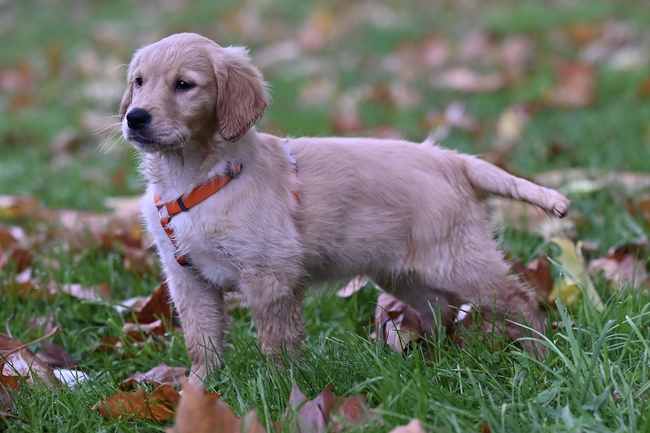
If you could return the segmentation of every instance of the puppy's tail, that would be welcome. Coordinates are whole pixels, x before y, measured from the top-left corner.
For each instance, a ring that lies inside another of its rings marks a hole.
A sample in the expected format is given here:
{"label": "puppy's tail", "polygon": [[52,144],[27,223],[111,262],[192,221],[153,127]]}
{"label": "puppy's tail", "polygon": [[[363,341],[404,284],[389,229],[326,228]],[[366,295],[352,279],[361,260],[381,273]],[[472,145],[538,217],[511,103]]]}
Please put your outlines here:
{"label": "puppy's tail", "polygon": [[489,194],[493,194],[528,202],[556,215],[560,218],[564,217],[568,212],[570,201],[557,191],[543,187],[521,178],[516,177],[489,163],[469,155],[459,155],[465,162],[467,176],[475,190]]}

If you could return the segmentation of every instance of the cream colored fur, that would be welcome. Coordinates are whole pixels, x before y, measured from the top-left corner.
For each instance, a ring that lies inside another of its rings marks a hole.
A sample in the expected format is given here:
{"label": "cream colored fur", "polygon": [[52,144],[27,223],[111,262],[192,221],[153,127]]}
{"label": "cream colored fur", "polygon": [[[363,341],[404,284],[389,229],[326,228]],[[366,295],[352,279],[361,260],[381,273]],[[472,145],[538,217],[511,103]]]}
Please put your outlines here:
{"label": "cream colored fur", "polygon": [[[244,297],[257,326],[261,350],[273,356],[300,343],[305,336],[301,315],[304,287],[316,282],[368,274],[386,291],[417,308],[429,330],[437,313],[448,316],[450,307],[468,303],[483,307],[513,339],[528,334],[508,319],[525,323],[541,334],[545,328],[534,292],[512,276],[491,234],[481,196],[496,194],[530,202],[562,218],[568,210],[569,201],[558,193],[513,176],[477,158],[423,143],[365,138],[299,138],[287,140],[300,170],[296,181],[281,145],[286,141],[257,131],[253,126],[268,105],[264,81],[241,47],[224,48],[196,34],[177,34],[138,50],[129,66],[128,85],[120,110],[124,136],[142,153],[142,171],[149,184],[141,205],[148,229],[154,235],[173,301],[179,312],[192,365],[191,382],[200,386],[214,367],[220,367],[225,328],[224,290],[237,290]],[[166,201],[174,200],[225,171],[228,160],[242,162],[242,173],[216,194],[171,221],[180,250],[194,262],[194,268],[181,267],[174,258],[175,249],[162,227],[153,199],[154,190]],[[526,343],[528,351],[541,350],[541,346]],[[297,203],[292,193],[297,185],[301,199]]]}

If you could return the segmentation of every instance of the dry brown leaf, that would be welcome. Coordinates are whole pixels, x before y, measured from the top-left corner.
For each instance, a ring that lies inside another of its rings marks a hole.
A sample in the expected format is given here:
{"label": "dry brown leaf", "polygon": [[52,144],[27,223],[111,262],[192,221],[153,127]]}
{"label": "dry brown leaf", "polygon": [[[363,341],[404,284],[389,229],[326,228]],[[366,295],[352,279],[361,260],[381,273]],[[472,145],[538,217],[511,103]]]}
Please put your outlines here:
{"label": "dry brown leaf", "polygon": [[55,330],[58,326],[56,322],[54,315],[49,315],[51,316],[31,317],[26,318],[22,321],[32,334],[48,334]]}
{"label": "dry brown leaf", "polygon": [[17,378],[18,380],[24,378],[26,383],[31,386],[38,382],[51,386],[59,383],[55,376],[51,367],[39,359],[35,354],[25,347],[18,348],[25,345],[20,341],[12,339],[5,335],[0,333],[0,352],[4,362],[0,376]]}
{"label": "dry brown leaf", "polygon": [[4,281],[3,282],[3,291],[8,294],[24,299],[44,300],[53,301],[54,297],[47,288],[42,285],[40,279],[36,278],[32,278],[32,268],[28,268],[23,271]]}
{"label": "dry brown leaf", "polygon": [[585,107],[591,105],[594,101],[595,97],[596,77],[593,66],[583,63],[571,63],[561,60],[556,63],[556,74],[557,86],[546,95],[546,101],[552,105],[566,108],[581,107]]}
{"label": "dry brown leaf", "polygon": [[248,412],[243,418],[239,419],[223,401],[217,400],[191,385],[185,378],[182,382],[183,394],[178,405],[174,427],[167,427],[167,433],[210,433],[214,432],[253,433],[266,433],[253,411]]}
{"label": "dry brown leaf", "polygon": [[626,205],[627,211],[633,216],[637,217],[641,217],[645,223],[646,227],[650,228],[650,194],[643,194],[643,195],[633,198],[628,199]]}
{"label": "dry brown leaf", "polygon": [[369,283],[373,285],[377,290],[382,290],[371,280],[365,276],[356,276],[344,287],[337,291],[336,294],[339,297],[343,298],[347,298],[351,296],[355,293],[359,291]]}
{"label": "dry brown leaf", "polygon": [[163,335],[167,332],[166,323],[161,320],[157,320],[149,323],[132,323],[128,322],[124,323],[122,330],[127,336],[135,341],[142,341],[152,335]]}
{"label": "dry brown leaf", "polygon": [[148,274],[155,274],[155,269],[154,260],[152,255],[140,247],[133,247],[125,245],[122,250],[123,257],[122,261],[125,271],[136,273],[141,275]]}
{"label": "dry brown leaf", "polygon": [[180,384],[185,375],[187,368],[183,367],[170,367],[163,363],[162,363],[145,373],[137,372],[126,379],[119,385],[121,389],[128,389],[135,383],[140,383],[144,381],[155,382],[162,384],[168,384],[173,385]]}
{"label": "dry brown leaf", "polygon": [[124,355],[134,356],[146,345],[164,345],[165,341],[161,337],[165,335],[168,329],[168,322],[164,322],[160,320],[143,324],[126,322],[123,326],[124,337],[104,337],[100,339],[100,343],[95,349],[95,351],[104,351],[115,352]]}
{"label": "dry brown leaf", "polygon": [[180,397],[178,392],[174,387],[167,384],[162,384],[152,383],[154,390],[150,393],[141,388],[131,392],[118,391],[115,395],[97,403],[93,407],[103,418],[108,419],[117,418],[168,421],[172,419]]}
{"label": "dry brown leaf", "polygon": [[45,363],[53,367],[64,368],[70,368],[78,365],[78,361],[71,356],[65,349],[54,343],[50,343],[42,342],[41,344],[42,350],[35,355]]}
{"label": "dry brown leaf", "polygon": [[19,382],[27,379],[27,376],[13,375],[8,375],[4,374],[4,368],[6,363],[2,361],[0,364],[0,388],[7,388],[13,390],[18,390],[20,387]]}
{"label": "dry brown leaf", "polygon": [[440,78],[439,85],[443,87],[458,91],[466,92],[479,93],[490,92],[498,90],[504,86],[504,80],[500,75],[495,73],[487,74],[480,74],[466,67],[457,67],[445,71]]}
{"label": "dry brown leaf", "polygon": [[301,28],[298,35],[298,40],[301,46],[307,50],[316,51],[323,49],[328,42],[338,35],[340,20],[337,19],[332,10],[323,7],[314,9],[311,15]]}
{"label": "dry brown leaf", "polygon": [[576,47],[583,47],[593,42],[602,36],[603,28],[602,23],[586,22],[580,22],[567,27],[566,32],[570,40]]}
{"label": "dry brown leaf", "polygon": [[[302,393],[296,383],[294,382],[289,399],[289,403],[284,417],[290,419],[292,430],[299,433],[314,432],[324,432],[330,430],[338,432],[342,431],[346,424],[359,425],[367,419],[368,407],[365,396],[361,394],[351,397],[342,397],[335,395],[332,391],[331,383],[317,396],[312,400],[307,400],[306,396]],[[293,412],[297,412],[298,418],[292,417]]]}
{"label": "dry brown leaf", "polygon": [[0,196],[0,218],[5,219],[28,220],[39,219],[44,216],[44,210],[40,207],[36,198],[29,196]]}
{"label": "dry brown leaf", "polygon": [[8,248],[4,248],[0,247],[0,269],[7,269],[9,268],[18,272],[22,272],[32,264],[32,256],[26,247],[13,246]]}
{"label": "dry brown leaf", "polygon": [[451,50],[448,42],[442,35],[433,35],[426,38],[420,47],[422,60],[427,67],[434,68],[439,68],[447,62],[451,56]]}
{"label": "dry brown leaf", "polygon": [[420,317],[418,313],[409,305],[401,301],[386,293],[381,293],[378,297],[374,320],[377,341],[384,341],[395,351],[402,352],[408,348],[410,342],[415,342],[419,341],[424,333]]}
{"label": "dry brown leaf", "polygon": [[164,346],[166,341],[160,337],[165,333],[165,328],[159,321],[152,324],[140,325],[131,324],[130,326],[125,326],[126,334],[122,337],[101,337],[99,345],[93,350],[97,352],[115,352],[123,356],[137,356],[139,351],[147,345],[160,346]]}
{"label": "dry brown leaf", "polygon": [[59,285],[53,281],[49,284],[50,293],[54,294],[58,292],[64,294],[83,300],[95,301],[110,300],[111,296],[109,287],[107,283],[101,284],[94,287],[86,287],[80,284],[69,284]]}
{"label": "dry brown leaf", "polygon": [[496,60],[501,68],[503,73],[507,78],[509,84],[520,82],[524,78],[524,74],[529,66],[531,55],[534,51],[534,40],[529,37],[517,35],[503,40],[496,51]]}
{"label": "dry brown leaf", "polygon": [[639,288],[648,284],[648,273],[645,267],[645,249],[646,245],[637,244],[635,245],[627,245],[617,248],[610,249],[607,256],[592,261],[589,266],[589,271],[593,276],[602,271],[606,280],[614,287],[620,290],[625,287]]}
{"label": "dry brown leaf", "polygon": [[417,419],[413,419],[407,425],[401,426],[396,427],[388,433],[425,433],[426,431],[422,425],[421,421]]}
{"label": "dry brown leaf", "polygon": [[555,307],[555,303],[550,301],[549,297],[553,289],[554,282],[550,270],[550,263],[545,255],[541,255],[540,257],[532,261],[527,266],[518,261],[514,262],[513,267],[514,271],[522,276],[527,283],[533,288],[535,289],[540,296],[540,304],[545,303],[554,307]]}
{"label": "dry brown leaf", "polygon": [[480,433],[490,433],[491,431],[491,430],[488,423],[485,421],[483,421],[480,425]]}
{"label": "dry brown leaf", "polygon": [[363,129],[364,125],[359,113],[356,111],[352,111],[346,114],[338,114],[330,117],[330,123],[334,131],[338,134],[348,134],[353,132],[357,132]]}
{"label": "dry brown leaf", "polygon": [[161,319],[171,323],[174,316],[173,308],[171,304],[171,299],[169,296],[166,283],[162,283],[156,287],[151,295],[142,303],[138,303],[133,312],[134,314],[127,318],[128,321],[143,324],[154,322]]}
{"label": "dry brown leaf", "polygon": [[11,409],[13,405],[12,394],[20,390],[20,382],[25,383],[28,377],[24,376],[5,375],[3,372],[4,370],[5,362],[0,359],[0,407],[7,409]]}

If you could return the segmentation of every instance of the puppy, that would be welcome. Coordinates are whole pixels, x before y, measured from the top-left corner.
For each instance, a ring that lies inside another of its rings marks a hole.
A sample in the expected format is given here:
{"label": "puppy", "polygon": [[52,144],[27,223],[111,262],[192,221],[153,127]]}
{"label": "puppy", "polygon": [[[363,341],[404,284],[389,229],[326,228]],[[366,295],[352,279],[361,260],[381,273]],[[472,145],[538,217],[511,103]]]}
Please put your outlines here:
{"label": "puppy", "polygon": [[[522,323],[543,335],[545,328],[535,293],[512,275],[491,234],[482,197],[490,193],[527,201],[561,218],[568,212],[569,201],[558,192],[535,185],[476,158],[425,143],[365,138],[281,138],[258,132],[254,127],[268,105],[266,83],[241,46],[224,48],[198,34],[176,34],[136,51],[128,70],[128,86],[120,106],[123,135],[141,154],[141,170],[149,184],[141,205],[147,228],[154,235],[172,298],[182,321],[187,347],[192,363],[191,382],[200,387],[214,368],[221,368],[225,329],[224,292],[236,290],[244,297],[256,324],[262,352],[275,357],[285,348],[291,350],[306,337],[301,315],[304,290],[309,284],[364,274],[374,279],[384,290],[417,309],[427,330],[432,328],[435,313],[446,314],[451,307],[469,303],[484,309],[514,339],[528,334]],[[529,351],[543,353],[542,345],[523,343]]]}

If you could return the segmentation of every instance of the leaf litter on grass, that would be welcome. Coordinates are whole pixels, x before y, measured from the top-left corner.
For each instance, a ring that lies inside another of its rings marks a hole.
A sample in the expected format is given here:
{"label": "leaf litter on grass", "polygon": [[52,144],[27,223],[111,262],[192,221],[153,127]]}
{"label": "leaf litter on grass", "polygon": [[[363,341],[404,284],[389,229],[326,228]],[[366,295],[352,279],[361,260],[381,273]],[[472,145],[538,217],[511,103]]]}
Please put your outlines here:
{"label": "leaf litter on grass", "polygon": [[[524,111],[530,118],[519,118],[508,108],[504,108],[494,126],[489,116],[472,117],[483,109],[467,101],[484,93],[498,94],[495,88],[513,92],[531,106],[546,105],[545,109],[578,110],[586,106],[598,105],[596,87],[602,84],[597,64],[615,68],[629,68],[642,63],[648,44],[630,24],[612,18],[602,22],[581,23],[563,28],[559,23],[549,30],[525,32],[511,36],[508,31],[480,29],[464,32],[457,42],[442,29],[424,36],[399,36],[395,48],[376,59],[366,52],[354,66],[355,70],[374,63],[390,84],[381,83],[370,86],[343,83],[332,71],[339,59],[343,70],[352,30],[378,27],[388,34],[400,31],[403,11],[393,5],[361,3],[318,7],[292,23],[265,15],[256,8],[245,7],[221,14],[217,19],[223,30],[210,30],[218,36],[227,34],[253,43],[253,56],[274,44],[285,47],[285,53],[266,66],[271,78],[284,62],[295,61],[292,74],[306,80],[321,80],[321,89],[304,97],[328,111],[332,129],[344,134],[399,132],[394,125],[373,125],[360,105],[364,103],[383,104],[393,110],[417,110],[429,102],[426,92],[417,87],[418,81],[441,86],[442,93],[453,89],[458,103],[431,109],[409,134],[426,134],[431,128],[446,123],[453,132],[467,133],[479,141],[494,130],[497,140],[495,161],[506,169],[528,122],[535,123],[535,113]],[[113,66],[130,53],[131,44],[137,45],[156,37],[160,29],[130,31],[125,23],[114,20],[96,25],[90,38],[100,49],[75,48],[76,52],[68,56],[74,65],[72,77],[83,80],[83,95],[95,104],[112,106],[121,93],[123,72]],[[136,217],[129,226],[119,226],[114,232],[102,226],[103,217],[95,218],[71,212],[65,215],[61,229],[47,235],[69,240],[67,248],[84,250],[98,246],[119,254],[127,271],[139,275],[156,272],[148,263],[152,255],[141,252],[147,242],[125,240],[140,229]],[[41,72],[32,62],[2,68],[2,84],[10,93],[5,105],[18,112],[37,106],[40,96],[35,86]],[[15,266],[19,271],[29,269],[32,274],[24,274],[12,284],[25,290],[23,300],[42,294],[44,300],[51,296],[46,283],[36,279],[42,275],[32,259],[40,259],[43,252],[16,245],[5,255],[4,268]],[[536,282],[543,299],[552,278],[543,254],[521,271],[527,280]],[[563,231],[572,234],[571,242],[576,244],[580,234],[573,219],[570,227],[548,230],[544,226],[548,216],[527,214],[529,227],[544,227],[534,230],[547,240]],[[47,141],[68,153],[96,128],[89,121],[81,120],[82,132],[65,137],[65,128],[57,140]],[[160,336],[159,316],[144,312],[148,318],[138,317],[139,330],[127,325],[122,332]],[[640,279],[639,274],[626,272],[629,255],[606,255],[607,266],[620,268],[618,274],[634,284]],[[22,205],[17,200],[8,211],[0,207],[0,214],[21,218],[32,210],[37,214],[44,211],[28,198]],[[172,5],[151,9],[160,18],[165,11],[183,12],[192,2],[170,1]],[[616,172],[607,177],[597,175],[591,186],[602,188],[618,180]],[[540,85],[532,72],[550,66],[552,76]],[[562,56],[548,54],[544,45],[556,43],[559,34]],[[599,268],[584,259],[578,273]],[[562,256],[555,261],[564,269],[575,260]],[[341,48],[334,62],[325,58],[331,48]],[[54,60],[51,69],[65,57],[60,54],[46,54]],[[25,72],[25,90],[19,86],[20,72]],[[405,310],[393,312],[397,319],[406,317]],[[507,225],[518,223],[523,230],[526,226],[511,218]],[[341,96],[355,92],[352,101]],[[643,201],[637,202],[643,213],[646,207]],[[314,77],[316,69],[326,77]],[[576,306],[585,300],[575,297]],[[644,97],[642,82],[639,97]],[[639,270],[640,262],[631,267]],[[372,82],[373,76],[362,78]],[[78,231],[82,225],[92,226]],[[572,48],[578,53],[570,56]],[[567,419],[574,414],[564,413]]]}

